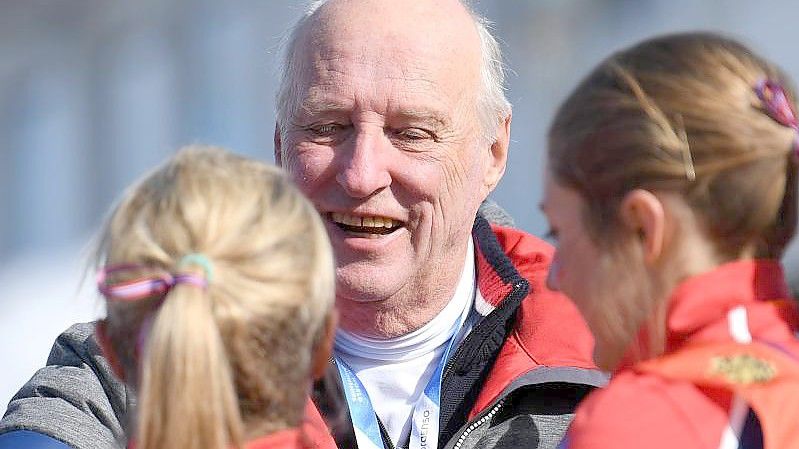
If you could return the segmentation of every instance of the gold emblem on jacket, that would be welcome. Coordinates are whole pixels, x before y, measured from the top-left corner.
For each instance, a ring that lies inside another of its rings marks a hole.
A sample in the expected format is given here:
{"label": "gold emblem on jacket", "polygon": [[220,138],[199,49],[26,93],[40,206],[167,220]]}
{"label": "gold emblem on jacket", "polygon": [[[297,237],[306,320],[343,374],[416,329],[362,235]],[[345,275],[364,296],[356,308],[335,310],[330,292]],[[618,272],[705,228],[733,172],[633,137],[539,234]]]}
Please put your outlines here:
{"label": "gold emblem on jacket", "polygon": [[761,359],[748,354],[741,354],[732,356],[719,356],[711,358],[711,375],[718,375],[723,377],[730,383],[746,385],[756,383],[764,383],[773,379],[776,373],[776,367],[766,360]]}

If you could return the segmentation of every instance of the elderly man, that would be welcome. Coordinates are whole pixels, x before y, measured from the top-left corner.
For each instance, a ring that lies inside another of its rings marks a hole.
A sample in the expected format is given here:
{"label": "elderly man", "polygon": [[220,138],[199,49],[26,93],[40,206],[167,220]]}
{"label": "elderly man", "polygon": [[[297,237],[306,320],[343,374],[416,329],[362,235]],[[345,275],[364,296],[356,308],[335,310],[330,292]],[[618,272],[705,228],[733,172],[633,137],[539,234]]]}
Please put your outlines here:
{"label": "elderly man", "polygon": [[498,183],[505,169],[511,113],[503,93],[501,59],[496,42],[479,19],[459,2],[435,0],[406,2],[333,0],[320,6],[298,24],[290,41],[278,104],[276,159],[286,168],[324,217],[337,258],[337,302],[341,316],[335,358],[359,448],[388,446],[411,447],[509,447],[523,441],[527,447],[552,444],[566,426],[565,415],[584,391],[590,345],[579,320],[562,298],[545,291],[540,279],[549,256],[549,247],[532,237],[507,229],[491,229],[476,213],[481,202]]}
{"label": "elderly man", "polygon": [[[328,415],[339,448],[470,448],[553,447],[563,434],[578,400],[605,379],[590,363],[591,339],[574,309],[564,297],[545,290],[544,280],[551,254],[550,246],[518,230],[488,224],[477,208],[498,183],[505,169],[511,120],[510,106],[503,94],[503,74],[498,46],[481,19],[457,0],[332,0],[316,3],[295,27],[288,45],[278,101],[275,156],[315,205],[324,219],[337,257],[337,303],[341,316],[330,373],[343,399],[334,405],[321,390],[315,395],[318,407]],[[0,426],[7,436],[19,436],[22,428],[80,447],[106,447],[121,434],[119,419],[130,402],[98,353],[87,326],[69,330],[56,344],[49,365],[35,376],[16,397]]]}

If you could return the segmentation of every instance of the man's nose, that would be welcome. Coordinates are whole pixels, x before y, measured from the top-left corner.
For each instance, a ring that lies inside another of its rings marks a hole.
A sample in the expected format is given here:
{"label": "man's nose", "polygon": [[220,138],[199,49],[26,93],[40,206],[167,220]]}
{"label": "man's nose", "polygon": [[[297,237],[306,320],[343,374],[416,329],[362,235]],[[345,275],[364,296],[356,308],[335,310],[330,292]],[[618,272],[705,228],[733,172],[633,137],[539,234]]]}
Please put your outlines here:
{"label": "man's nose", "polygon": [[391,146],[383,133],[358,132],[352,145],[339,155],[342,159],[339,172],[336,176],[337,182],[341,185],[348,195],[354,198],[366,198],[373,195],[391,184],[391,178],[388,168],[388,159],[390,155],[387,149]]}

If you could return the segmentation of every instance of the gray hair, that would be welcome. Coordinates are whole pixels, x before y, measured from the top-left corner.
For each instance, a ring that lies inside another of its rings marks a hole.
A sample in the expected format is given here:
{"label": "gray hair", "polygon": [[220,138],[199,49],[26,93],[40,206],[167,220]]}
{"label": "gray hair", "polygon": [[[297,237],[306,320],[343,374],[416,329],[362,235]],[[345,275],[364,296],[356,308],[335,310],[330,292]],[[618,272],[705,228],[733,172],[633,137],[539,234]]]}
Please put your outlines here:
{"label": "gray hair", "polygon": [[[485,142],[494,143],[496,126],[511,113],[511,105],[505,95],[505,69],[499,43],[490,30],[492,23],[479,14],[469,5],[462,1],[473,20],[479,36],[481,56],[480,79],[480,90],[478,94],[477,105],[482,137]],[[285,136],[288,119],[296,109],[301,92],[297,81],[300,68],[295,54],[299,38],[304,26],[327,0],[315,0],[310,2],[304,14],[295,24],[283,45],[283,64],[276,99],[276,108],[277,122],[281,137]]]}

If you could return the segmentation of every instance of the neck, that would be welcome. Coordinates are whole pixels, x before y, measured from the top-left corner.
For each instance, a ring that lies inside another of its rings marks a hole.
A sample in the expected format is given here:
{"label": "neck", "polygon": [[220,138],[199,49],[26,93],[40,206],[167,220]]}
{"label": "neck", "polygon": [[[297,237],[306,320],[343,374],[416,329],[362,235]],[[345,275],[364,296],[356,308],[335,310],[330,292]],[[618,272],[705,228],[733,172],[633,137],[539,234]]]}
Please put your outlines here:
{"label": "neck", "polygon": [[387,306],[383,303],[354,303],[349,300],[345,306],[339,299],[340,319],[340,327],[348,332],[366,337],[386,339],[402,336],[421,328],[441,312],[446,305],[452,292],[451,291],[449,297],[442,295],[438,298],[415,304],[407,303],[408,305]]}
{"label": "neck", "polygon": [[[336,297],[340,315],[339,327],[348,332],[365,337],[385,339],[406,335],[424,326],[440,313],[453,298],[461,284],[466,290],[474,287],[474,250],[470,239],[465,252],[461,257],[462,262],[459,270],[429,270],[429,275],[409,284],[415,287],[406,289],[386,300],[371,302],[362,302],[349,298]],[[429,288],[421,288],[417,286],[426,286]]]}

